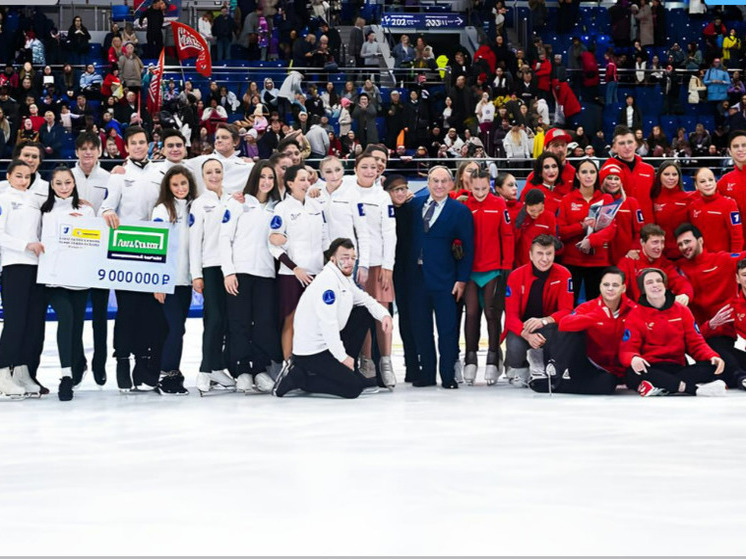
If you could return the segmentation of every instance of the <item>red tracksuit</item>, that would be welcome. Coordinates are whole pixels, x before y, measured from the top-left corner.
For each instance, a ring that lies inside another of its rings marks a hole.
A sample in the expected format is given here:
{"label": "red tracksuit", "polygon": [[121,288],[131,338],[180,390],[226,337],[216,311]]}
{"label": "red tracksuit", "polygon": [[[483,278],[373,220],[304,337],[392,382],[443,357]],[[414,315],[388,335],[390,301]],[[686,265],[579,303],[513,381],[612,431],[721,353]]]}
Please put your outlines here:
{"label": "red tracksuit", "polygon": [[[556,215],[556,212],[563,197],[573,189],[573,183],[576,173],[576,169],[567,161],[564,165],[560,174],[562,184],[555,185],[555,188],[551,191],[542,185],[534,185],[530,182],[534,176],[533,171],[529,173],[524,187],[521,193],[520,198],[521,202],[525,202],[525,196],[527,192],[533,188],[538,188],[544,192],[546,199],[545,206]],[[550,196],[554,202],[549,202]]]}
{"label": "red tracksuit", "polygon": [[706,361],[719,356],[706,342],[695,326],[695,321],[690,309],[674,301],[672,306],[660,310],[639,304],[627,317],[625,330],[619,350],[619,361],[625,367],[629,367],[634,356],[640,356],[650,364],[661,363],[674,363],[685,366],[687,354],[697,361]]}
{"label": "red tracksuit", "polygon": [[513,266],[515,245],[514,235],[512,223],[505,201],[499,197],[489,193],[481,203],[470,193],[465,205],[471,210],[474,224],[474,258],[472,270],[476,272],[484,272],[496,270],[511,270]]}
{"label": "red tracksuit", "polygon": [[537,89],[548,93],[551,89],[551,79],[552,65],[550,61],[546,60],[543,62],[537,60],[533,68],[537,83]]}
{"label": "red tracksuit", "polygon": [[611,312],[600,297],[579,305],[570,315],[563,317],[559,323],[559,331],[573,332],[586,331],[586,346],[588,357],[592,362],[606,371],[620,377],[624,377],[626,368],[619,363],[619,354],[618,350],[625,328],[625,321],[629,314],[638,305],[623,294],[616,318]]}
{"label": "red tracksuit", "polygon": [[676,243],[675,231],[677,227],[688,220],[688,207],[689,199],[692,193],[683,191],[679,188],[672,189],[662,188],[660,194],[653,202],[653,208],[655,223],[661,227],[665,232],[665,242],[664,255],[671,260],[677,260],[681,258],[681,254]]}
{"label": "red tracksuit", "polygon": [[[643,225],[643,215],[638,202],[634,197],[627,196],[621,205],[615,217],[616,227],[616,233],[610,243],[610,254],[612,263],[617,262],[626,255],[631,250],[637,250],[640,246],[640,232]],[[615,201],[621,197],[621,193],[612,197]]]}
{"label": "red tracksuit", "polygon": [[740,252],[743,248],[743,233],[740,214],[735,201],[729,198],[716,193],[712,196],[705,197],[698,192],[693,194],[689,201],[688,212],[689,221],[701,230],[704,239],[705,247],[712,252],[726,251],[731,252]]}
{"label": "red tracksuit", "polygon": [[[698,323],[703,324],[715,315],[719,309],[734,297],[737,287],[734,281],[737,262],[746,256],[746,253],[710,252],[704,249],[701,254],[691,260],[682,258],[677,263],[678,267],[692,286],[694,293],[689,305]],[[707,338],[718,336],[728,335],[728,328],[722,327],[714,331],[707,331]]]}
{"label": "red tracksuit", "polygon": [[517,217],[524,205],[521,201],[517,200],[505,200],[508,212],[511,220],[511,224],[515,224],[515,221]]}
{"label": "red tracksuit", "polygon": [[[723,195],[734,199],[742,216],[746,214],[746,168],[741,169],[735,168],[721,177],[717,184],[718,192]],[[746,224],[742,223],[744,239],[746,239]]]}
{"label": "red tracksuit", "polygon": [[[523,317],[527,304],[531,286],[535,279],[532,263],[518,268],[509,275],[506,293],[506,330],[520,336],[523,328]],[[571,274],[566,268],[558,264],[554,264],[545,283],[542,302],[544,316],[551,316],[557,323],[571,312],[573,307],[573,294]]]}
{"label": "red tracksuit", "polygon": [[575,189],[564,197],[560,205],[558,220],[559,235],[564,245],[562,256],[562,263],[566,265],[592,267],[604,267],[610,265],[609,243],[614,236],[617,228],[614,220],[608,227],[588,235],[593,251],[589,254],[582,253],[575,245],[586,237],[586,228],[581,221],[588,217],[590,206],[596,204],[604,205],[613,202],[610,195],[595,191],[590,202],[585,200],[579,189]]}
{"label": "red tracksuit", "polygon": [[655,176],[655,169],[650,165],[643,162],[639,155],[635,155],[635,162],[632,170],[626,162],[614,157],[607,160],[604,164],[611,162],[621,167],[623,174],[622,179],[626,195],[635,198],[638,202],[642,211],[645,223],[653,223],[653,216],[652,201],[650,195]]}
{"label": "red tracksuit", "polygon": [[[746,298],[739,287],[738,292],[734,298],[730,300],[728,304],[733,308],[733,322],[727,324],[719,331],[719,335],[727,336],[734,339],[738,336],[746,339]],[[708,338],[712,337],[712,330],[708,321],[703,324],[701,329],[704,337]]]}
{"label": "red tracksuit", "polygon": [[668,288],[676,295],[685,294],[692,300],[694,296],[694,291],[689,281],[680,274],[671,262],[664,256],[654,259],[649,258],[641,249],[638,260],[635,260],[626,256],[619,261],[617,265],[625,274],[626,278],[627,294],[633,301],[639,301],[641,294],[637,282],[637,278],[644,269],[651,268],[657,268],[663,271],[668,277]]}
{"label": "red tracksuit", "polygon": [[529,257],[530,247],[533,239],[542,234],[557,235],[556,217],[545,208],[536,220],[532,219],[527,213],[520,226],[515,225],[515,240],[516,246],[514,255],[515,267],[524,265],[530,262]]}

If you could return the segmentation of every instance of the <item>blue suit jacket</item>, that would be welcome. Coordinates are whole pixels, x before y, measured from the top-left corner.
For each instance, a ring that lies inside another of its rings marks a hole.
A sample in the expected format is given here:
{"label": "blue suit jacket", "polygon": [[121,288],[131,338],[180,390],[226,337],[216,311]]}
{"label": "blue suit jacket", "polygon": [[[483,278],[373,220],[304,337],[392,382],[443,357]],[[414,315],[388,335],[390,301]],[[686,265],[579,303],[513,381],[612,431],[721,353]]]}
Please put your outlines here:
{"label": "blue suit jacket", "polygon": [[[424,276],[425,288],[429,291],[451,291],[456,281],[467,282],[471,273],[474,254],[474,235],[472,214],[466,206],[448,197],[438,218],[427,233],[424,233],[423,208],[429,197],[423,196],[410,201],[412,215],[411,246],[409,257],[409,266],[417,267],[418,258],[422,257],[422,271]],[[457,238],[462,244],[464,257],[458,261],[453,257],[452,244]]]}

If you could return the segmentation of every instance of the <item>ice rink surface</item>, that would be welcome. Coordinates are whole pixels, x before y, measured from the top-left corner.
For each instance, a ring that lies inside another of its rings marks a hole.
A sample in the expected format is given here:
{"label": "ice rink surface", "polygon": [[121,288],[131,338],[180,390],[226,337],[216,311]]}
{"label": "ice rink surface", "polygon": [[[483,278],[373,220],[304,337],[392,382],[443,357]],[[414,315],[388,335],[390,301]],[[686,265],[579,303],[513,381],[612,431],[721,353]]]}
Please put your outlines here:
{"label": "ice rink surface", "polygon": [[[0,453],[2,468],[0,508],[4,555],[165,554],[171,555],[514,554],[689,555],[744,554],[746,517],[746,393],[731,390],[726,398],[669,397],[644,399],[630,393],[608,397],[546,396],[506,385],[465,387],[455,391],[407,386],[350,401],[316,397],[276,398],[264,395],[222,394],[200,398],[194,389],[188,397],[160,397],[154,394],[119,395],[110,359],[108,385],[101,391],[88,376],[69,404],[57,401],[58,365],[54,341],[55,324],[49,324],[40,379],[53,392],[40,400],[0,401]],[[188,387],[193,387],[200,351],[200,323],[189,319],[184,367]],[[403,377],[402,358],[395,358],[396,371]]]}

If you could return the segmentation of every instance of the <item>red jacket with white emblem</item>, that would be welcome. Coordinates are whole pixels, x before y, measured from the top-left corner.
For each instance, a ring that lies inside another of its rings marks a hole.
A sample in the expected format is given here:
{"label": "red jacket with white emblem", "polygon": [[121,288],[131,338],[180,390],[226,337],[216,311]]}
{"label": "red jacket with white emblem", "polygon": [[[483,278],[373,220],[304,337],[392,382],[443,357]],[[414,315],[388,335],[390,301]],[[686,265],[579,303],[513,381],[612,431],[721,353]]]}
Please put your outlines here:
{"label": "red jacket with white emblem", "polygon": [[698,228],[702,233],[706,247],[711,251],[716,252],[720,251],[739,252],[743,249],[743,233],[740,213],[734,200],[716,193],[712,196],[704,196],[699,192],[692,195],[689,201],[688,214],[690,222]]}
{"label": "red jacket with white emblem", "polygon": [[[505,310],[506,316],[506,330],[520,336],[523,328],[523,317],[529,297],[531,286],[536,278],[533,272],[533,265],[529,263],[516,269],[509,275],[506,296]],[[543,298],[543,311],[545,316],[551,316],[557,323],[571,312],[573,305],[573,294],[571,274],[566,268],[558,264],[553,264],[544,287]]]}
{"label": "red jacket with white emblem", "polygon": [[515,243],[512,222],[505,201],[501,198],[490,193],[481,203],[470,192],[465,204],[471,210],[474,223],[474,259],[471,271],[484,272],[496,270],[511,270],[513,266]]}
{"label": "red jacket with white emblem", "polygon": [[642,271],[648,268],[656,268],[661,270],[668,276],[668,288],[676,295],[685,294],[692,300],[694,296],[694,292],[692,287],[688,280],[681,275],[671,262],[664,256],[654,259],[649,258],[641,249],[638,259],[633,259],[626,256],[619,261],[617,265],[625,274],[627,290],[626,293],[633,301],[638,301],[641,294],[637,282],[637,278]]}
{"label": "red jacket with white emblem", "polygon": [[[627,196],[621,205],[615,217],[616,227],[615,235],[610,243],[610,248],[611,262],[617,262],[622,258],[626,256],[630,250],[637,250],[640,246],[640,235],[641,229],[644,223],[644,218],[638,201],[633,197]],[[621,195],[621,193],[613,199],[618,199]]]}
{"label": "red jacket with white emblem", "polygon": [[622,170],[622,180],[627,196],[635,198],[638,202],[642,211],[645,223],[653,223],[653,206],[650,193],[653,185],[655,174],[655,169],[650,165],[643,162],[639,155],[635,155],[635,163],[632,170],[627,163],[617,158],[612,157],[603,163],[605,165],[610,162],[619,166]]}
{"label": "red jacket with white emblem", "polygon": [[529,263],[529,257],[530,247],[533,239],[542,234],[557,235],[556,217],[546,209],[535,220],[525,213],[521,214],[515,222],[515,240],[516,246],[514,255],[514,261],[516,267]]}
{"label": "red jacket with white emblem", "polygon": [[[733,199],[736,203],[739,210],[742,216],[746,213],[746,167],[742,169],[735,168],[731,171],[723,175],[717,184],[718,193]],[[742,223],[744,239],[746,237],[746,224]]]}
{"label": "red jacket with white emblem", "polygon": [[665,232],[665,242],[664,255],[671,260],[677,260],[682,257],[676,242],[675,231],[677,227],[688,220],[688,206],[690,197],[692,193],[683,191],[679,188],[672,189],[662,188],[660,194],[653,202],[653,208],[655,223],[661,227]]}
{"label": "red jacket with white emblem", "polygon": [[617,226],[615,221],[605,228],[587,235],[593,249],[590,254],[584,254],[575,246],[586,237],[587,229],[581,222],[589,215],[590,206],[595,205],[604,205],[612,202],[611,196],[598,191],[594,192],[590,202],[586,201],[578,188],[564,197],[560,205],[558,220],[559,235],[564,244],[562,256],[562,262],[566,265],[603,267],[611,265],[609,246],[616,232]]}

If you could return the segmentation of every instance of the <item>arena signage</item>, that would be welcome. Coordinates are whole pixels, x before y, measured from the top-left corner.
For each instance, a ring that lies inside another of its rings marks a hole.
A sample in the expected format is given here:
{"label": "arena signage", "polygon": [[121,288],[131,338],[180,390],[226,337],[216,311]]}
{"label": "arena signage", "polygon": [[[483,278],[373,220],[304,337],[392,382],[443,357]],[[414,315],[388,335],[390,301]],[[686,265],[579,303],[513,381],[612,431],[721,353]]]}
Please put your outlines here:
{"label": "arena signage", "polygon": [[430,29],[445,28],[463,28],[465,21],[461,14],[452,13],[436,14],[419,13],[417,14],[393,13],[383,15],[381,19],[381,25],[385,27],[396,28],[426,28]]}

